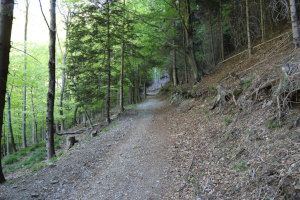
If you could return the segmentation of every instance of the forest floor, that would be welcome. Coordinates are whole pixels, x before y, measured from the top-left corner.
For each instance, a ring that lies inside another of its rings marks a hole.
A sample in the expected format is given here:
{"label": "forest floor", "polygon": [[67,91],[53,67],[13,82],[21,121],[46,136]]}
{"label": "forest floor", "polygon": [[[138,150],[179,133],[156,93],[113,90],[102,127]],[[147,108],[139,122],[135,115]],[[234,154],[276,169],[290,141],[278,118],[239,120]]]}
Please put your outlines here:
{"label": "forest floor", "polygon": [[126,112],[116,119],[107,131],[96,137],[84,140],[80,140],[70,151],[61,157],[53,164],[39,171],[31,172],[9,180],[7,184],[0,186],[0,199],[90,199],[162,199],[171,186],[169,174],[170,168],[170,161],[172,154],[172,138],[169,134],[168,128],[165,123],[168,116],[168,110],[173,110],[165,101],[154,98],[149,98],[148,100],[140,104],[136,107]]}

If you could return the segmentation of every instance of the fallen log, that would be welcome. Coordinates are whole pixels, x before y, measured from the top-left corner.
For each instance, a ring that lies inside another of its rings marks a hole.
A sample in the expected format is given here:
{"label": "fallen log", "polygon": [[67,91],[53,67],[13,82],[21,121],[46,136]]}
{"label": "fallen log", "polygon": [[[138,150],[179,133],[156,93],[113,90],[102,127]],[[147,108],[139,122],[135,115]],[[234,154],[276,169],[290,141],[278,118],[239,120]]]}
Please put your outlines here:
{"label": "fallen log", "polygon": [[83,129],[79,130],[70,132],[64,131],[66,132],[55,133],[60,136],[67,135],[72,135],[81,134],[85,132],[85,131],[89,129]]}

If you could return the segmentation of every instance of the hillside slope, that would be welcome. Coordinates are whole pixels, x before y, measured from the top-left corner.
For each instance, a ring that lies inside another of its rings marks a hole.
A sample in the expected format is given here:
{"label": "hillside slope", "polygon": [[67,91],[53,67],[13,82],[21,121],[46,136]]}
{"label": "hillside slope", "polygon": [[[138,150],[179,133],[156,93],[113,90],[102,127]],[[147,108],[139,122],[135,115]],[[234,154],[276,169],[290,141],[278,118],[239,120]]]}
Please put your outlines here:
{"label": "hillside slope", "polygon": [[[177,177],[175,182],[176,188],[171,199],[300,199],[300,130],[299,126],[300,116],[299,108],[300,98],[300,59],[299,50],[294,49],[290,32],[255,48],[254,54],[249,60],[245,52],[225,61],[218,66],[218,70],[204,77],[200,83],[194,86],[186,85],[175,90],[170,100],[180,110],[167,121],[173,125],[172,132],[177,134],[173,163],[174,167],[173,176]],[[191,101],[182,97],[195,97]]]}

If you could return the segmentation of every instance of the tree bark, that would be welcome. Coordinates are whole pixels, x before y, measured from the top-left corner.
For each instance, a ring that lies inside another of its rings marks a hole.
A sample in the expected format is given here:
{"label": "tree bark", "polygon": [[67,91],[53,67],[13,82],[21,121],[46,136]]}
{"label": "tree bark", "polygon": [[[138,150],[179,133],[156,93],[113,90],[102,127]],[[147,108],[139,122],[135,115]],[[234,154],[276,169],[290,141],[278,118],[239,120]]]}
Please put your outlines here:
{"label": "tree bark", "polygon": [[292,24],[293,36],[295,47],[295,48],[299,48],[300,46],[300,38],[299,31],[298,20],[296,7],[295,0],[290,0],[290,12],[291,20]]}
{"label": "tree bark", "polygon": [[211,47],[212,61],[213,66],[215,66],[215,56],[214,41],[212,27],[211,13],[211,9],[209,7],[209,20],[210,36],[210,43]]}
{"label": "tree bark", "polygon": [[47,125],[47,139],[46,137],[47,143],[46,142],[47,151],[47,159],[49,160],[53,157],[55,156],[54,137],[54,112],[55,90],[55,53],[56,31],[56,0],[50,0],[50,28],[49,32],[50,32],[49,54],[49,88],[47,98],[47,119],[46,117]]}
{"label": "tree bark", "polygon": [[31,89],[31,101],[32,105],[33,117],[33,126],[34,130],[33,135],[33,143],[37,143],[38,142],[37,133],[37,124],[35,111],[35,107],[33,99],[33,95],[32,86]]}
{"label": "tree bark", "polygon": [[110,116],[110,90],[111,76],[110,61],[111,57],[110,40],[110,9],[109,0],[106,0],[107,6],[107,50],[108,54],[107,63],[107,79],[108,77],[107,84],[107,89],[106,106],[106,120],[109,125],[111,121]]}
{"label": "tree bark", "polygon": [[146,86],[146,82],[144,80],[144,99],[148,98],[147,97],[147,91]]}
{"label": "tree bark", "polygon": [[219,9],[219,21],[220,35],[220,39],[221,55],[221,61],[225,60],[224,59],[224,44],[223,29],[223,24],[222,9],[222,0],[220,0]]}
{"label": "tree bark", "polygon": [[264,19],[264,11],[263,4],[264,4],[263,0],[260,0],[260,20],[261,34],[262,44],[265,40],[265,34]]}
{"label": "tree bark", "polygon": [[[11,45],[10,46],[11,37],[11,33],[13,17],[14,0],[0,0],[1,4],[0,5],[0,14],[1,12],[0,19],[0,65],[0,145],[1,143],[2,134],[3,114],[5,103],[5,99],[7,80],[9,61],[9,56]],[[2,154],[0,148],[0,183],[1,183],[5,182],[5,178],[3,174],[1,160]]]}
{"label": "tree bark", "polygon": [[28,20],[29,2],[28,0],[25,0],[25,20],[24,37],[24,80],[23,97],[23,112],[22,125],[22,129],[23,147],[25,148],[27,147],[26,136],[26,76],[27,58],[27,36]]}
{"label": "tree bark", "polygon": [[122,28],[123,32],[122,37],[122,50],[121,67],[120,84],[120,112],[123,112],[124,110],[124,92],[123,88],[124,76],[124,67],[125,48],[124,34],[125,26],[125,21],[124,23],[126,11],[125,8],[125,0],[123,0],[124,11],[123,12],[123,16],[122,21],[123,19],[122,26],[123,26]]}
{"label": "tree bark", "polygon": [[248,48],[248,54],[250,58],[252,55],[252,49],[251,36],[250,29],[249,14],[249,3],[248,1],[250,0],[246,0],[246,16],[247,32]]}
{"label": "tree bark", "polygon": [[[172,71],[173,81],[173,85],[175,88],[178,84],[177,68],[176,67],[177,64],[176,59],[176,48],[174,48],[173,51],[173,60]],[[173,44],[175,47],[175,40],[173,40]]]}
{"label": "tree bark", "polygon": [[[7,148],[6,146],[7,150],[7,155],[10,155],[11,151],[10,153],[10,146],[9,139],[9,135],[7,132],[6,136],[6,140]],[[5,134],[5,125],[3,130],[4,136]]]}
{"label": "tree bark", "polygon": [[76,126],[77,124],[77,112],[79,107],[80,106],[76,105],[74,112],[73,125]]}
{"label": "tree bark", "polygon": [[12,126],[11,113],[11,105],[10,98],[10,94],[7,94],[7,104],[8,124],[10,134],[12,147],[14,152],[18,151],[16,150],[16,146],[14,141],[13,130]]}
{"label": "tree bark", "polygon": [[188,62],[192,70],[194,78],[196,82],[199,82],[201,78],[204,74],[203,71],[197,64],[194,51],[193,34],[193,32],[191,22],[191,17],[190,0],[186,0],[184,4],[184,18],[183,23],[182,21],[184,27],[186,40],[186,49],[185,47]]}
{"label": "tree bark", "polygon": [[64,126],[63,109],[63,100],[65,87],[66,77],[66,62],[68,50],[68,40],[67,42],[69,23],[68,18],[65,18],[66,35],[65,48],[65,52],[63,53],[61,44],[60,43],[60,42],[58,43],[60,47],[61,55],[62,53],[63,63],[63,67],[64,67],[62,71],[62,86],[60,94],[60,107],[61,125],[61,131],[64,131],[65,127]]}
{"label": "tree bark", "polygon": [[[63,110],[63,97],[65,86],[65,80],[66,80],[65,76],[66,72],[65,71],[65,67],[62,71],[63,74],[62,79],[62,86],[60,94],[60,108],[61,124],[61,131],[64,131],[65,128],[64,127]],[[64,57],[63,60],[63,65],[66,66],[66,62]]]}

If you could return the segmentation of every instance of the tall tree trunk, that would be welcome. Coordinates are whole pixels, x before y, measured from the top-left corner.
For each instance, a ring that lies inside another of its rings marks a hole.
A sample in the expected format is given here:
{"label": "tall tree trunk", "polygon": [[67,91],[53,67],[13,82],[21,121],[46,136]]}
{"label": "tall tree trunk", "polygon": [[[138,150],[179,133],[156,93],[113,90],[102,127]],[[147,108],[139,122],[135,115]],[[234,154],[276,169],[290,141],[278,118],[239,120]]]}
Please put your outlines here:
{"label": "tall tree trunk", "polygon": [[10,94],[7,94],[7,107],[8,121],[8,125],[10,134],[12,147],[14,152],[18,151],[16,150],[16,146],[14,141],[13,130],[12,126],[11,111],[11,105],[10,98]]}
{"label": "tall tree trunk", "polygon": [[65,25],[66,31],[65,52],[63,53],[62,47],[59,41],[59,37],[58,40],[58,42],[62,56],[63,60],[62,80],[62,87],[60,93],[60,108],[61,126],[61,131],[64,131],[65,127],[64,126],[63,106],[63,97],[65,88],[66,76],[66,62],[68,50],[68,41],[67,41],[69,25],[67,24],[69,23],[68,18],[66,19],[65,17]]}
{"label": "tall tree trunk", "polygon": [[186,49],[185,47],[188,62],[190,66],[193,73],[194,78],[196,82],[199,82],[202,76],[204,75],[203,70],[197,64],[194,51],[194,47],[193,32],[191,22],[191,15],[190,0],[186,0],[184,6],[184,18],[183,23],[182,21],[184,27],[186,40]]}
{"label": "tall tree trunk", "polygon": [[[7,132],[6,136],[7,140],[6,138],[7,148],[7,155],[10,155],[11,151],[10,153],[10,146],[9,139],[9,135]],[[5,134],[5,125],[3,130],[4,136]]]}
{"label": "tall tree trunk", "polygon": [[55,53],[56,31],[56,0],[50,0],[50,31],[49,29],[50,34],[49,55],[49,88],[47,98],[47,119],[46,117],[47,125],[47,139],[46,137],[47,143],[46,142],[47,151],[47,159],[49,160],[53,157],[55,156],[54,137],[55,130],[54,129],[54,112],[55,90]]}
{"label": "tall tree trunk", "polygon": [[[9,154],[9,148],[6,148],[10,146],[8,144],[8,146],[4,144],[7,142],[6,139],[5,124],[3,124],[3,154],[4,156]],[[5,115],[3,118],[3,121],[5,121]]]}
{"label": "tall tree trunk", "polygon": [[264,21],[265,21],[264,18],[264,10],[263,6],[264,4],[263,0],[260,0],[260,23],[262,42],[266,41],[265,40],[265,28],[264,24],[265,26]]}
{"label": "tall tree trunk", "polygon": [[[0,19],[0,65],[0,145],[1,143],[2,134],[3,114],[5,103],[5,99],[6,89],[8,70],[9,63],[9,59],[11,35],[13,16],[14,0],[0,0],[1,4],[0,5],[0,14],[1,12]],[[5,180],[2,169],[1,158],[1,148],[0,150],[0,183],[6,182],[5,181]]]}
{"label": "tall tree trunk", "polygon": [[77,124],[77,112],[79,107],[80,106],[76,105],[74,112],[73,125],[76,126]]}
{"label": "tall tree trunk", "polygon": [[23,97],[23,110],[22,127],[23,147],[25,148],[27,147],[26,136],[26,76],[27,58],[27,36],[28,20],[29,2],[28,0],[25,0],[25,20],[24,37],[24,73],[24,80]]}
{"label": "tall tree trunk", "polygon": [[124,76],[124,67],[125,47],[124,35],[125,25],[125,16],[126,12],[125,7],[125,0],[123,0],[123,4],[124,8],[122,20],[123,20],[122,25],[123,26],[122,29],[123,32],[122,37],[122,50],[121,67],[120,84],[120,112],[123,112],[124,110],[124,92],[123,88]]}
{"label": "tall tree trunk", "polygon": [[212,22],[211,17],[212,13],[211,15],[211,10],[209,7],[209,20],[210,36],[210,43],[211,49],[212,59],[212,63],[214,67],[215,65],[215,56],[214,41],[212,27]]}
{"label": "tall tree trunk", "polygon": [[111,122],[110,115],[110,90],[111,76],[110,61],[111,57],[110,40],[110,9],[109,0],[106,0],[107,6],[107,50],[108,54],[107,63],[107,78],[108,76],[107,89],[106,106],[106,120],[108,124]]}
{"label": "tall tree trunk", "polygon": [[248,54],[250,58],[252,55],[252,50],[251,35],[250,31],[249,12],[249,3],[248,1],[250,0],[246,0],[246,16],[247,32],[248,48]]}
{"label": "tall tree trunk", "polygon": [[38,142],[37,133],[37,124],[35,111],[35,107],[33,99],[33,90],[31,86],[31,101],[32,105],[33,119],[33,126],[34,130],[33,135],[33,143],[37,143]]}
{"label": "tall tree trunk", "polygon": [[223,29],[223,24],[222,9],[222,0],[220,0],[219,5],[219,23],[220,35],[220,39],[221,55],[221,59],[223,62],[224,58],[224,44]]}
{"label": "tall tree trunk", "polygon": [[[177,64],[176,59],[176,48],[174,48],[173,51],[173,61],[172,70],[173,84],[175,88],[178,84],[177,68],[176,67]],[[175,47],[175,40],[173,40],[173,44]]]}
{"label": "tall tree trunk", "polygon": [[300,39],[298,23],[298,19],[296,7],[295,0],[290,0],[290,10],[291,20],[292,24],[293,36],[295,47],[295,48],[299,48],[300,46]]}
{"label": "tall tree trunk", "polygon": [[89,116],[87,111],[83,105],[82,107],[84,111],[84,115],[87,119],[89,123],[90,128],[91,128],[92,130],[93,126],[92,122]]}
{"label": "tall tree trunk", "polygon": [[187,57],[185,48],[186,46],[185,36],[185,32],[183,28],[183,30],[182,37],[183,35],[182,39],[184,55],[184,71],[185,83],[188,83],[189,82],[188,73],[188,68]]}
{"label": "tall tree trunk", "polygon": [[[66,76],[65,67],[62,71],[62,86],[60,94],[60,108],[61,124],[61,131],[64,131],[65,128],[64,127],[63,109],[63,97],[65,86],[65,82],[66,78],[64,77]],[[64,56],[63,61],[64,68],[66,65],[66,60]]]}

